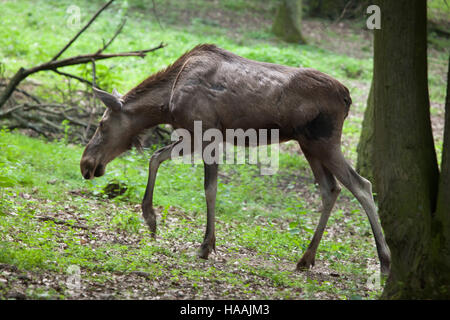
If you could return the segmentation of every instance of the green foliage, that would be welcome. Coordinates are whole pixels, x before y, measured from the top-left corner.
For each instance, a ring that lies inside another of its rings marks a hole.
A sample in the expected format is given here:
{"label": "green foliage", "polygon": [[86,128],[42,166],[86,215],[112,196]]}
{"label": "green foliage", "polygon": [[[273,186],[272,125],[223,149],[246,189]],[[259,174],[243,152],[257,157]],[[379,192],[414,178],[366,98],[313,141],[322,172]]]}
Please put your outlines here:
{"label": "green foliage", "polygon": [[[155,202],[160,208],[159,236],[164,241],[151,243],[149,234],[139,213],[127,203],[140,203],[147,179],[148,154],[129,153],[111,163],[105,176],[91,181],[83,181],[77,165],[82,151],[79,147],[69,147],[57,142],[50,143],[3,131],[0,136],[3,158],[15,156],[21,163],[20,169],[8,173],[19,184],[6,188],[0,200],[2,215],[0,222],[0,263],[12,264],[23,270],[44,270],[63,272],[71,265],[76,265],[89,273],[145,271],[152,277],[162,276],[164,264],[151,262],[152,256],[160,255],[177,260],[179,273],[171,276],[174,281],[189,281],[202,293],[203,277],[218,277],[234,286],[245,288],[245,282],[233,273],[186,267],[198,262],[189,254],[180,251],[176,255],[163,243],[180,241],[190,243],[195,247],[202,237],[205,220],[202,165],[182,165],[169,162],[163,164],[159,172],[155,192]],[[240,256],[243,249],[256,252],[262,260],[280,259],[294,265],[312,237],[318,215],[304,200],[298,198],[295,188],[278,188],[299,171],[313,181],[303,158],[282,152],[280,159],[280,173],[273,176],[261,176],[256,165],[223,165],[218,189],[217,210],[218,246]],[[357,209],[351,221],[346,221],[349,229],[363,227],[363,239],[350,238],[338,245],[325,234],[317,259],[326,259],[337,272],[364,275],[365,264],[341,264],[351,260],[357,249],[359,255],[367,259],[377,255],[366,233],[369,228],[365,218]],[[240,264],[249,274],[268,279],[276,286],[286,286],[293,289],[302,287],[307,297],[312,297],[319,290],[349,298],[353,291],[348,294],[325,284],[306,283],[289,272],[281,272],[267,266],[255,267],[244,261]],[[74,220],[68,219],[64,228],[52,221],[41,222],[36,216],[53,214],[65,216],[66,211],[74,210],[77,218],[84,219],[90,230],[81,235]],[[107,196],[101,191],[110,181],[121,181],[129,187],[124,194],[111,200],[95,200]],[[140,237],[139,246],[107,242],[97,237],[105,232],[117,233],[127,238]],[[191,218],[182,217],[173,222],[174,211],[186,211]],[[345,216],[338,214],[329,224],[337,224]],[[75,190],[86,197],[71,197],[68,191]],[[295,297],[290,293],[279,293],[282,297]],[[263,293],[243,290],[249,294],[263,295]],[[21,185],[23,178],[30,181],[29,185]],[[22,198],[18,191],[26,193]],[[284,229],[282,221],[288,221]]]}
{"label": "green foliage", "polygon": [[[133,18],[128,20],[123,32],[113,43],[108,50],[110,52],[142,49],[151,47],[164,40],[169,46],[143,59],[135,58],[120,58],[97,63],[97,82],[108,90],[116,87],[121,92],[125,92],[153,73],[173,62],[184,52],[201,43],[215,43],[224,48],[249,58],[264,61],[296,66],[312,67],[321,70],[339,78],[347,78],[346,71],[334,67],[337,65],[351,63],[363,71],[364,79],[370,80],[372,65],[371,60],[361,60],[325,51],[315,47],[292,44],[284,44],[274,45],[267,43],[268,39],[277,40],[268,33],[243,30],[249,38],[245,45],[228,37],[226,31],[210,19],[196,19],[182,28],[166,28],[162,30],[154,19],[146,19],[137,13]],[[41,3],[39,11],[27,1],[3,2],[0,17],[5,28],[0,29],[0,60],[7,66],[6,75],[10,75],[22,66],[29,66],[47,61],[75,34],[76,30],[61,24],[67,14],[64,10],[72,3],[68,1],[46,1]],[[118,1],[89,28],[63,56],[68,56],[93,52],[103,45],[103,39],[108,40],[126,12]],[[91,78],[91,64],[80,66],[66,67],[66,71],[76,75]],[[60,78],[48,73],[38,73],[32,77],[50,84],[61,86]],[[82,24],[93,10],[86,1],[77,2],[83,14]],[[33,27],[27,27],[27,32],[21,32],[22,28],[18,28],[18,20],[32,23]],[[243,2],[231,1],[224,4],[231,6],[242,6]],[[45,12],[51,12],[43,20],[40,16]],[[134,1],[128,3],[132,7],[139,4]],[[184,5],[177,2],[178,7]],[[53,32],[58,27],[59,32]],[[256,36],[253,40],[252,35]]]}
{"label": "green foliage", "polygon": [[130,212],[126,213],[115,214],[110,223],[118,229],[129,233],[137,233],[142,226],[142,220],[138,217],[136,213]]}

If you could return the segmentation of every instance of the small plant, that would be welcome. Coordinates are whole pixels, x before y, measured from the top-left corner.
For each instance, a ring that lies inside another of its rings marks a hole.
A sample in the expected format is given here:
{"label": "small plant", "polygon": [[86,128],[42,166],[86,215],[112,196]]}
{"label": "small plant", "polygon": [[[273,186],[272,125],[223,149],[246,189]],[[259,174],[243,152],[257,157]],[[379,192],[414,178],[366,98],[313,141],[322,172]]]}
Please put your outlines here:
{"label": "small plant", "polygon": [[111,225],[115,227],[116,229],[131,233],[138,233],[140,229],[142,226],[142,222],[137,214],[136,214],[132,212],[127,212],[125,213],[118,213],[113,217],[111,221]]}

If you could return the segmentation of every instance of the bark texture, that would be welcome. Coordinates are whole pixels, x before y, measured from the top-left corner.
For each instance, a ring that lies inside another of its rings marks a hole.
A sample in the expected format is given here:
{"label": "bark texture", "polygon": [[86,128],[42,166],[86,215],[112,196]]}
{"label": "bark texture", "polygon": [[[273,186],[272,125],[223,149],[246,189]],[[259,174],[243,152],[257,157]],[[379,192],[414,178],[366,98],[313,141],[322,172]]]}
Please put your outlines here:
{"label": "bark texture", "polygon": [[[427,37],[426,0],[380,0],[376,2],[381,8],[381,29],[375,31],[374,44],[373,112],[374,120],[374,134],[373,153],[375,180],[378,192],[380,217],[392,255],[391,270],[383,295],[384,298],[450,298],[448,242],[446,238],[449,233],[448,222],[450,208],[444,200],[440,214],[436,214],[439,182],[439,174],[430,121],[427,75]],[[441,184],[446,182],[442,175]]]}
{"label": "bark texture", "polygon": [[373,157],[374,153],[373,149],[374,131],[374,113],[373,90],[373,86],[372,84],[369,94],[366,108],[363,121],[360,139],[357,148],[357,158],[356,169],[358,173],[367,179],[372,182],[372,188],[373,192],[377,192],[373,172]]}
{"label": "bark texture", "polygon": [[297,43],[306,43],[306,42],[301,32],[302,3],[302,0],[281,0],[279,5],[274,23],[272,29],[273,33],[282,39],[288,42]]}

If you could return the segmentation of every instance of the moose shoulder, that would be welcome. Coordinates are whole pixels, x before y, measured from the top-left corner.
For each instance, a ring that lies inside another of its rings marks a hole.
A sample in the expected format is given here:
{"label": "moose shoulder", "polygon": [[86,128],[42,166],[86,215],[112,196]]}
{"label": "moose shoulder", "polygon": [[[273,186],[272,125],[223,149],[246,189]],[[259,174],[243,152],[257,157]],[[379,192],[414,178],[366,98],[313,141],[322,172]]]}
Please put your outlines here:
{"label": "moose shoulder", "polygon": [[[340,190],[337,180],[352,192],[365,210],[372,228],[383,273],[388,273],[390,262],[390,253],[382,232],[371,190],[370,182],[358,175],[341,154],[341,141],[342,127],[352,101],[347,88],[338,81],[319,71],[307,68],[297,68],[249,60],[210,44],[202,44],[186,53],[164,70],[154,74],[123,96],[115,91],[111,94],[97,89],[93,90],[107,107],[97,130],[85,149],[80,164],[82,174],[87,180],[104,174],[107,163],[135,144],[136,138],[143,130],[159,124],[170,124],[176,129],[183,129],[193,134],[195,121],[202,121],[202,130],[217,129],[224,133],[228,129],[278,129],[280,141],[296,140],[309,163],[321,191],[323,206],[322,213],[311,243],[297,264],[297,269],[307,269],[314,265],[316,252],[330,214]],[[215,204],[217,185],[218,164],[204,162],[205,192],[207,207],[207,223],[205,236],[198,255],[206,259],[215,246]],[[142,205],[143,215],[154,237],[156,232],[156,218],[152,204],[153,192],[157,170],[162,162],[171,158],[173,149],[181,141],[177,141],[155,152],[150,160],[148,182]]]}

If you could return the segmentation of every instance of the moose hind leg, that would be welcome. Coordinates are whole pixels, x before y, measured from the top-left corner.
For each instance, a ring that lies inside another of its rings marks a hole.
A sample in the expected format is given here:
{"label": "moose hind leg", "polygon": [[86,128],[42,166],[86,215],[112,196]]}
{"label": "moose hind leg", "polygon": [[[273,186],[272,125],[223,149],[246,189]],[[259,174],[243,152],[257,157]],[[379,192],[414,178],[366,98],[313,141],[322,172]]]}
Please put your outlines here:
{"label": "moose hind leg", "polygon": [[207,223],[206,230],[203,242],[201,246],[198,254],[200,258],[207,259],[210,252],[213,250],[215,251],[215,205],[217,189],[218,164],[208,164],[204,163],[204,183],[205,193],[207,208]]}
{"label": "moose hind leg", "polygon": [[149,162],[149,174],[148,181],[144,197],[142,202],[142,206],[143,216],[149,228],[153,238],[155,238],[156,234],[156,216],[153,207],[153,194],[156,177],[158,169],[161,163],[171,158],[171,152],[173,148],[178,142],[172,144],[162,148],[156,151],[152,156]]}
{"label": "moose hind leg", "polygon": [[366,179],[360,176],[351,166],[346,160],[340,151],[334,152],[327,159],[326,165],[329,169],[337,178],[357,199],[365,211],[370,223],[375,240],[378,254],[381,266],[381,272],[388,275],[390,267],[390,250],[386,243],[379,220],[374,200],[372,194],[372,190],[371,183]]}
{"label": "moose hind leg", "polygon": [[307,249],[297,264],[297,270],[306,270],[315,265],[315,255],[324,231],[331,212],[337,198],[341,190],[334,176],[327,168],[322,165],[321,161],[304,152],[307,159],[310,165],[316,180],[318,182],[322,198],[323,207],[319,222],[312,239]]}

